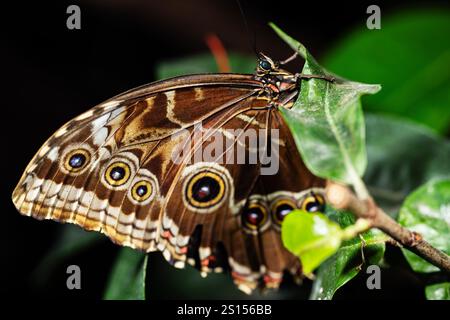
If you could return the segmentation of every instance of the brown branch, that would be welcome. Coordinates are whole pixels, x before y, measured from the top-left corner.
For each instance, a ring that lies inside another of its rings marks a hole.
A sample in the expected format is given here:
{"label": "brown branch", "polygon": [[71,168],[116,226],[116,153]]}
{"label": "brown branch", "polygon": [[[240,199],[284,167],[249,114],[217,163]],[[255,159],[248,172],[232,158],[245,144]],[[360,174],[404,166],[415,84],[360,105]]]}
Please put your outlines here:
{"label": "brown branch", "polygon": [[377,206],[374,200],[370,197],[364,200],[358,199],[352,191],[348,187],[334,182],[328,181],[326,188],[326,196],[329,203],[337,209],[344,209],[349,211],[357,217],[366,219],[370,222],[372,227],[378,228],[397,241],[403,246],[437,267],[446,272],[450,272],[450,257],[441,251],[435,248],[423,239],[421,235],[415,232],[409,230],[403,227]]}

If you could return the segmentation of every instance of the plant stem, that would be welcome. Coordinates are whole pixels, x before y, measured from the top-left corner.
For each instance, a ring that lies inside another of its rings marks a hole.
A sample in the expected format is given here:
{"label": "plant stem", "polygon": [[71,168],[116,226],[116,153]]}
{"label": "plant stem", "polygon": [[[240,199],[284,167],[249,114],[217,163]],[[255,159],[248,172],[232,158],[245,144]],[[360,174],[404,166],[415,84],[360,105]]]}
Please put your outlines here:
{"label": "plant stem", "polygon": [[423,239],[421,235],[417,233],[404,228],[381,209],[377,205],[371,197],[364,199],[360,199],[346,186],[328,180],[326,191],[326,195],[330,204],[337,209],[344,209],[350,211],[358,218],[362,218],[370,222],[371,227],[380,229],[409,250],[413,252],[432,264],[438,267],[443,271],[450,273],[450,257],[443,252],[435,248]]}
{"label": "plant stem", "polygon": [[353,183],[353,187],[355,191],[356,195],[359,199],[364,200],[370,198],[370,194],[366,187],[365,183],[363,181],[357,174],[354,170],[353,173],[354,177],[352,179]]}
{"label": "plant stem", "polygon": [[371,227],[371,221],[363,218],[359,218],[356,222],[356,223],[347,227],[343,230],[343,233],[342,240],[348,240],[353,238],[359,234],[364,232],[370,229]]}

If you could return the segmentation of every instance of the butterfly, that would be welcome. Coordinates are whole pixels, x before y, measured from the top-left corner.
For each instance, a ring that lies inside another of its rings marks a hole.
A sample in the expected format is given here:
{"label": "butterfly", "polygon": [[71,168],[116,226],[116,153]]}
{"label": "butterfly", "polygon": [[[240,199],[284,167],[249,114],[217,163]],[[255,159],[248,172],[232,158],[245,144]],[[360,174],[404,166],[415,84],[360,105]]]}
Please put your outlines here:
{"label": "butterfly", "polygon": [[[323,192],[324,181],[311,173],[303,162],[290,132],[279,110],[292,107],[299,93],[299,80],[316,77],[291,73],[281,68],[282,64],[261,53],[254,74],[234,74],[230,73],[187,75],[145,85],[118,95],[96,106],[65,124],[46,141],[28,165],[12,195],[13,202],[21,214],[39,219],[47,219],[76,224],[87,230],[103,232],[115,243],[148,252],[160,251],[168,262],[176,268],[184,268],[187,263],[196,267],[203,273],[229,271],[237,287],[248,294],[256,288],[278,288],[285,272],[301,277],[301,261],[284,248],[281,238],[281,222],[296,207],[311,212],[323,210],[325,203]],[[267,165],[263,158],[254,161],[224,161],[224,155],[230,160],[239,146],[250,153],[264,149],[265,161],[270,153],[277,155],[278,166],[275,174],[262,174]],[[213,146],[212,136],[223,138],[219,144],[227,145],[222,152],[216,152],[208,160],[196,158],[197,152]],[[264,133],[266,144],[251,145],[251,139],[240,139],[251,130]],[[173,155],[181,146],[184,153],[175,161]],[[276,144],[272,144],[272,132],[278,133]],[[192,139],[199,132],[203,134],[202,139]],[[239,133],[232,136],[231,129]]]}

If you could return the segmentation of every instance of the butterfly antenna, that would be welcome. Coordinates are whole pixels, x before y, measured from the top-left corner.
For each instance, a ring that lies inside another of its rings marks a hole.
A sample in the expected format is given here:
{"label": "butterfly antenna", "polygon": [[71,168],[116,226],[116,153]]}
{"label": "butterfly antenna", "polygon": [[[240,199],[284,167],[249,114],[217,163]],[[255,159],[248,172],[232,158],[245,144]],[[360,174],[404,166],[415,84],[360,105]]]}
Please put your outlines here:
{"label": "butterfly antenna", "polygon": [[240,13],[243,19],[247,37],[249,43],[253,43],[252,51],[254,52],[256,56],[259,56],[259,54],[257,50],[256,39],[256,31],[253,32],[253,37],[251,37],[250,32],[250,30],[246,16],[240,0],[236,0],[237,4],[239,8]]}

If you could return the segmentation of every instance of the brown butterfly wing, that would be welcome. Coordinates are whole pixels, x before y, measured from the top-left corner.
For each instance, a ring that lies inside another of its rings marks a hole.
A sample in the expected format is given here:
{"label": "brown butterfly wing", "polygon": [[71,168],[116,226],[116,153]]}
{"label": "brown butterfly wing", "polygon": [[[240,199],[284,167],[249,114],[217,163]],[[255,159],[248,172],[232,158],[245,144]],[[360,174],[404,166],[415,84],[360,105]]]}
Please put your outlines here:
{"label": "brown butterfly wing", "polygon": [[[299,270],[298,261],[283,248],[278,227],[271,225],[270,204],[278,193],[287,193],[294,198],[303,190],[322,183],[315,180],[302,164],[289,133],[278,112],[267,109],[267,99],[261,93],[261,84],[250,76],[222,74],[184,77],[142,87],[113,98],[71,121],[56,132],[43,146],[28,166],[13,194],[13,200],[20,213],[42,219],[50,219],[77,224],[86,229],[101,231],[120,244],[147,251],[161,250],[166,259],[177,267],[183,267],[186,261],[196,264],[204,272],[221,269],[223,263],[229,264],[236,283],[245,291],[253,289],[263,277],[266,286],[277,287],[284,269]],[[240,142],[226,134],[226,129],[266,129],[273,126],[280,130],[284,146],[280,148],[280,170],[276,176],[261,176],[261,163],[248,164],[222,163],[216,159],[197,161],[194,151],[205,149],[209,143],[195,140],[195,123],[203,123],[203,129],[212,134],[219,132],[228,141],[227,148],[237,148]],[[207,175],[223,180],[226,189],[220,202],[205,209],[192,206],[186,196],[190,180]],[[255,232],[247,232],[242,221],[243,212],[254,199],[264,202],[268,210],[269,227]],[[179,163],[173,163],[173,153],[181,145],[189,151]],[[229,259],[223,260],[223,247]]]}

